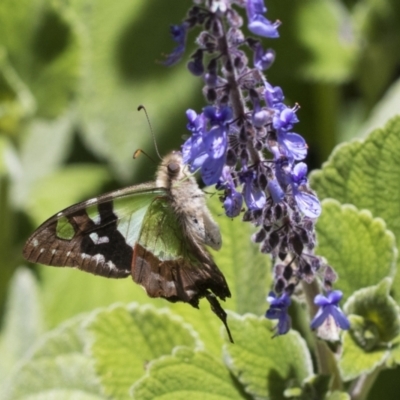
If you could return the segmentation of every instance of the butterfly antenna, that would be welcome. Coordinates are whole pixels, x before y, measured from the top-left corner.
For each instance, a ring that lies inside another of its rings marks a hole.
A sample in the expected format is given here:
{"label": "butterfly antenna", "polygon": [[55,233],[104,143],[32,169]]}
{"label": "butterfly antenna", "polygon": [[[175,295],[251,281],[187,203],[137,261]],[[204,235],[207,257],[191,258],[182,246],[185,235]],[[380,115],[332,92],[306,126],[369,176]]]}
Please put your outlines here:
{"label": "butterfly antenna", "polygon": [[139,155],[143,153],[146,157],[150,159],[154,164],[157,164],[157,162],[147,153],[143,150],[142,149],[138,149],[134,152],[133,157],[133,159],[137,159],[139,156]]}
{"label": "butterfly antenna", "polygon": [[[162,159],[162,157],[160,155],[157,144],[153,129],[146,109],[143,105],[140,105],[137,110],[139,111],[143,110],[146,116],[153,140],[156,152],[161,161]],[[145,154],[143,151],[142,152]]]}

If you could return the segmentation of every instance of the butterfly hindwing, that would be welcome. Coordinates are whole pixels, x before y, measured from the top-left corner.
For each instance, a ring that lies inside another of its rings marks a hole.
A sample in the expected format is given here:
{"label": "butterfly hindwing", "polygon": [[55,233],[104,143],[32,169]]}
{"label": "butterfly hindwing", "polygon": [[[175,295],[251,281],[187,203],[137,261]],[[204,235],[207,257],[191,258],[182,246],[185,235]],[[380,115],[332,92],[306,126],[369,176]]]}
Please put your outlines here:
{"label": "butterfly hindwing", "polygon": [[148,207],[156,196],[163,195],[166,191],[151,184],[143,184],[114,192],[77,204],[66,209],[51,218],[39,227],[28,240],[22,253],[26,259],[33,262],[54,266],[66,266],[75,267],[97,275],[115,278],[125,277],[131,274],[131,268],[134,245],[139,235],[143,219]]}
{"label": "butterfly hindwing", "polygon": [[203,248],[199,247],[185,236],[182,226],[167,197],[159,196],[153,200],[144,217],[140,235],[134,247],[132,270],[132,276],[135,281],[143,286],[150,297],[163,297],[172,302],[179,301],[187,302],[197,307],[199,299],[206,296],[210,290],[222,299],[231,296],[225,279],[207,251]]}

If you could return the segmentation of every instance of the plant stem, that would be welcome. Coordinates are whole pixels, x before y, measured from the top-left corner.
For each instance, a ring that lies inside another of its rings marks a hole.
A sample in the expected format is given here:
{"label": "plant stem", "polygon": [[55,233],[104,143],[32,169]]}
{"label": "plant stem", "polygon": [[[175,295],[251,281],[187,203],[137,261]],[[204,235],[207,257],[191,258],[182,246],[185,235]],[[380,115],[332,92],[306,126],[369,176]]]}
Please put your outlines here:
{"label": "plant stem", "polygon": [[379,374],[386,366],[383,364],[376,368],[373,372],[369,374],[365,374],[359,377],[353,384],[349,392],[352,400],[365,400],[370,390]]}

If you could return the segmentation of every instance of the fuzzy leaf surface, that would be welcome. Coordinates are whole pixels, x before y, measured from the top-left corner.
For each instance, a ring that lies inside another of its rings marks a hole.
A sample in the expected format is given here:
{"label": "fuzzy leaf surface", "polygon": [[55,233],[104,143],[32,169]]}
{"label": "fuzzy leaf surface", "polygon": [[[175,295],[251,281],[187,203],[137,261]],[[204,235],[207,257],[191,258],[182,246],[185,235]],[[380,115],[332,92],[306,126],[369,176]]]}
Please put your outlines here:
{"label": "fuzzy leaf surface", "polygon": [[82,399],[104,399],[94,371],[92,361],[84,353],[85,333],[82,328],[82,322],[85,316],[78,316],[43,336],[41,340],[28,356],[23,359],[13,371],[10,378],[6,383],[1,398],[5,400],[29,400],[33,398],[40,399],[51,398],[51,395],[59,394],[61,399],[79,393]]}
{"label": "fuzzy leaf surface", "polygon": [[[389,121],[383,128],[374,130],[364,141],[356,141],[338,146],[330,158],[323,166],[322,170],[315,171],[311,177],[311,184],[321,200],[329,197],[337,200],[343,204],[348,203],[355,205],[359,209],[368,209],[374,217],[382,217],[387,224],[387,228],[394,233],[398,248],[400,241],[400,214],[397,206],[400,202],[400,165],[398,161],[400,157],[400,142],[398,138],[400,134],[400,117],[398,116]],[[396,274],[393,288],[396,299],[400,299],[400,274]]]}
{"label": "fuzzy leaf surface", "polygon": [[230,325],[235,344],[226,344],[224,351],[225,355],[224,359],[234,376],[244,385],[246,392],[258,399],[284,399],[283,394],[286,388],[287,382],[290,378],[293,386],[300,387],[303,381],[312,374],[312,361],[306,343],[296,331],[290,331],[285,335],[273,338],[273,329],[274,323],[262,317],[258,318],[251,315],[239,316],[230,313]]}
{"label": "fuzzy leaf surface", "polygon": [[0,383],[5,380],[10,371],[17,361],[23,357],[43,332],[44,328],[42,313],[36,280],[31,271],[26,268],[20,268],[16,270],[10,283],[8,296],[3,324],[2,334],[0,338]]}
{"label": "fuzzy leaf surface", "polygon": [[185,400],[189,398],[195,400],[207,399],[212,400],[235,400],[244,398],[235,387],[229,372],[221,362],[208,353],[200,350],[193,350],[188,348],[180,347],[175,350],[172,356],[167,356],[155,361],[151,363],[148,372],[145,377],[135,384],[132,391],[132,396],[138,400]]}
{"label": "fuzzy leaf surface", "polygon": [[316,253],[324,256],[340,277],[335,286],[341,290],[346,298],[355,291],[364,287],[375,285],[387,276],[394,276],[396,269],[397,250],[394,235],[386,229],[386,223],[380,218],[373,218],[370,212],[366,210],[360,211],[350,205],[342,205],[333,199],[327,199],[322,202],[322,213],[316,225],[317,235],[317,245]]}
{"label": "fuzzy leaf surface", "polygon": [[190,326],[184,324],[182,320],[173,315],[167,310],[158,310],[154,307],[133,305],[126,307],[121,305],[112,307],[101,311],[97,313],[87,327],[92,336],[90,351],[95,361],[95,369],[107,396],[120,399],[129,398],[129,389],[135,381],[145,374],[147,363],[163,355],[170,354],[175,346],[182,345],[192,347],[196,346],[196,336]]}

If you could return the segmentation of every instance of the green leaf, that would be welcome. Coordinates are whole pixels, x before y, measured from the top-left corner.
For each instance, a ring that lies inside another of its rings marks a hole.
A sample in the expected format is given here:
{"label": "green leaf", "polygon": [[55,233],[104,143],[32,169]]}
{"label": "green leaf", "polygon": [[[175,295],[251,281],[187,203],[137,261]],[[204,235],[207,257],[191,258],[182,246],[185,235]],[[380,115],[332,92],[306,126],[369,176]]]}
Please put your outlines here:
{"label": "green leaf", "polygon": [[42,223],[46,219],[62,209],[99,192],[102,187],[111,180],[108,170],[104,167],[93,164],[75,164],[48,175],[41,179],[37,180],[31,192],[26,204],[26,208],[36,224]]}
{"label": "green leaf", "polygon": [[356,290],[375,284],[387,276],[395,276],[397,252],[394,235],[386,229],[386,225],[382,219],[373,219],[371,214],[368,210],[359,211],[352,205],[340,205],[336,200],[328,199],[322,202],[322,213],[316,225],[318,247],[316,253],[324,256],[340,277],[337,286],[344,294],[346,298]]}
{"label": "green leaf", "polygon": [[305,52],[308,56],[300,69],[303,76],[308,79],[327,81],[342,82],[348,80],[351,76],[354,65],[356,60],[358,45],[353,34],[353,30],[352,21],[347,9],[342,3],[325,0],[308,0],[299,8],[297,16],[297,30],[299,37],[298,39],[304,47]]}
{"label": "green leaf", "polygon": [[391,279],[386,278],[378,285],[362,289],[356,292],[349,298],[344,307],[345,312],[349,315],[351,326],[351,331],[344,333],[343,344],[343,353],[339,362],[339,366],[343,379],[347,381],[355,378],[365,373],[369,373],[386,361],[390,353],[388,343],[394,339],[400,332],[400,325],[399,308],[396,303],[389,295]]}
{"label": "green leaf", "polygon": [[11,64],[20,78],[32,93],[36,101],[39,115],[46,117],[54,117],[61,113],[67,106],[76,87],[80,65],[81,50],[78,40],[77,27],[72,17],[69,7],[61,2],[54,2],[39,0],[23,0],[15,8],[15,3],[9,0],[3,0],[0,6],[0,42],[6,50]]}
{"label": "green leaf", "polygon": [[[73,134],[73,112],[69,111],[58,118],[51,121],[37,118],[31,121],[23,133],[21,142],[19,166],[20,172],[15,177],[13,181],[15,185],[13,192],[13,199],[19,207],[23,207],[30,201],[31,193],[34,190],[40,179],[45,179],[51,174],[56,172],[69,154],[72,142]],[[42,151],[47,148],[52,151]],[[40,162],[38,162],[38,156],[40,156]],[[49,193],[53,194],[52,189]]]}
{"label": "green leaf", "polygon": [[[363,374],[371,373],[376,368],[383,364],[389,355],[389,350],[385,349],[379,349],[369,352],[365,352],[353,339],[349,332],[344,332],[342,339],[343,348],[343,352],[339,362],[339,367],[343,381],[348,381],[352,380]],[[350,322],[353,323],[354,319],[350,316]]]}
{"label": "green leaf", "polygon": [[358,68],[356,72],[357,82],[363,96],[363,101],[368,104],[373,104],[381,97],[382,93],[388,86],[393,79],[400,58],[397,50],[400,45],[400,36],[398,27],[400,22],[400,3],[396,0],[368,0],[360,3],[353,7],[353,19],[355,23],[355,28],[360,34],[360,38],[363,43],[359,57]]}
{"label": "green leaf", "polygon": [[289,398],[299,399],[303,400],[314,399],[314,398],[321,399],[325,398],[326,394],[328,393],[330,382],[332,379],[332,377],[327,375],[312,375],[304,380],[301,387],[295,387],[284,390],[284,395]]}
{"label": "green leaf", "polygon": [[1,107],[0,118],[0,132],[12,135],[17,134],[28,116],[29,118],[36,110],[36,103],[34,98],[28,87],[26,85],[20,78],[8,59],[5,48],[0,45],[0,103]]}
{"label": "green leaf", "polygon": [[326,397],[326,400],[351,400],[350,394],[343,392],[336,391]]}
{"label": "green leaf", "polygon": [[397,106],[400,102],[400,79],[397,79],[388,89],[385,93],[380,101],[375,105],[373,109],[369,114],[368,118],[361,127],[357,136],[361,137],[365,137],[368,133],[385,125],[388,120],[393,118],[399,114],[399,110]]}
{"label": "green leaf", "polygon": [[136,301],[142,303],[150,303],[159,307],[165,306],[168,304],[165,300],[159,299],[149,299],[144,290],[138,285],[133,282],[131,278],[123,279],[108,279],[71,268],[61,268],[44,266],[40,268],[40,273],[43,283],[42,288],[43,298],[46,320],[48,326],[53,327],[80,312],[90,311],[98,307],[104,307],[116,302],[129,302]]}
{"label": "green leaf", "polygon": [[[136,148],[153,149],[147,121],[144,115],[138,114],[136,110],[139,104],[145,104],[151,116],[157,138],[165,137],[164,144],[170,149],[181,145],[180,135],[184,134],[185,116],[183,109],[187,107],[200,82],[188,73],[184,62],[171,70],[155,62],[160,54],[168,52],[174,44],[169,35],[169,22],[181,20],[187,10],[187,4],[179,2],[172,8],[168,2],[157,2],[157,13],[154,12],[154,5],[145,0],[120,0],[112,4],[107,0],[97,0],[95,7],[85,5],[91,1],[73,1],[74,8],[85,32],[85,65],[81,90],[78,99],[78,108],[82,122],[82,137],[89,148],[100,156],[106,158],[121,179],[126,180],[132,175],[132,153]],[[140,169],[145,165],[148,171],[148,161],[140,165],[140,159],[134,172],[137,178]]]}
{"label": "green leaf", "polygon": [[[384,219],[388,227],[396,236],[397,248],[400,243],[400,214],[397,206],[400,202],[400,163],[398,162],[400,154],[400,116],[389,121],[383,129],[378,129],[371,133],[366,140],[353,142],[348,144],[338,146],[328,161],[323,165],[323,169],[315,172],[311,176],[311,185],[317,192],[320,199],[331,197],[341,202],[353,204],[360,209],[369,209],[374,217],[380,217]],[[400,274],[397,274],[393,286],[396,298],[400,298]]]}
{"label": "green leaf", "polygon": [[8,374],[17,361],[22,358],[33,344],[43,332],[43,322],[41,308],[38,296],[38,287],[34,276],[27,268],[19,268],[15,273],[10,283],[8,299],[7,300],[3,324],[2,334],[0,338],[0,383],[5,380]]}
{"label": "green leaf", "polygon": [[[347,314],[354,314],[364,319],[364,325],[369,332],[375,336],[375,344],[380,343],[387,343],[394,339],[400,332],[400,308],[389,294],[392,281],[390,278],[385,278],[382,282],[375,286],[364,288],[354,293],[345,304],[344,309]],[[358,331],[357,335],[361,334]]]}
{"label": "green leaf", "polygon": [[85,332],[81,329],[85,316],[80,316],[71,320],[44,336],[29,356],[24,359],[13,372],[3,391],[1,398],[5,400],[17,399],[22,400],[34,398],[39,399],[51,398],[51,395],[60,395],[60,398],[74,398],[75,393],[80,393],[81,399],[106,399],[101,393],[97,378],[94,373],[92,361],[83,353],[85,338]]}
{"label": "green leaf", "polygon": [[94,395],[89,393],[85,393],[80,390],[56,389],[52,390],[47,390],[44,392],[36,394],[26,396],[20,399],[27,400],[55,400],[53,399],[62,400],[100,400],[105,398],[100,395]]}
{"label": "green leaf", "polygon": [[200,350],[195,351],[191,349],[181,347],[176,349],[172,356],[167,356],[155,361],[150,364],[148,372],[145,377],[139,381],[133,386],[132,395],[136,400],[185,400],[189,398],[195,400],[207,399],[208,400],[224,400],[243,399],[244,397],[238,392],[228,371],[220,361],[210,355],[210,354]]}
{"label": "green leaf", "polygon": [[107,396],[123,399],[129,397],[129,389],[135,381],[145,373],[147,362],[163,355],[169,354],[176,345],[183,345],[194,347],[198,341],[195,332],[179,318],[173,315],[167,310],[158,310],[153,307],[134,304],[127,307],[120,305],[99,311],[88,325],[87,329],[92,335],[90,346],[90,351],[95,360],[95,368]]}
{"label": "green leaf", "polygon": [[285,335],[273,338],[273,323],[263,317],[257,318],[251,315],[240,316],[230,313],[230,325],[235,344],[225,344],[225,359],[229,369],[245,387],[245,391],[258,398],[265,398],[284,399],[283,394],[290,379],[292,387],[301,387],[303,381],[312,374],[312,361],[306,343],[296,331],[290,331]]}

